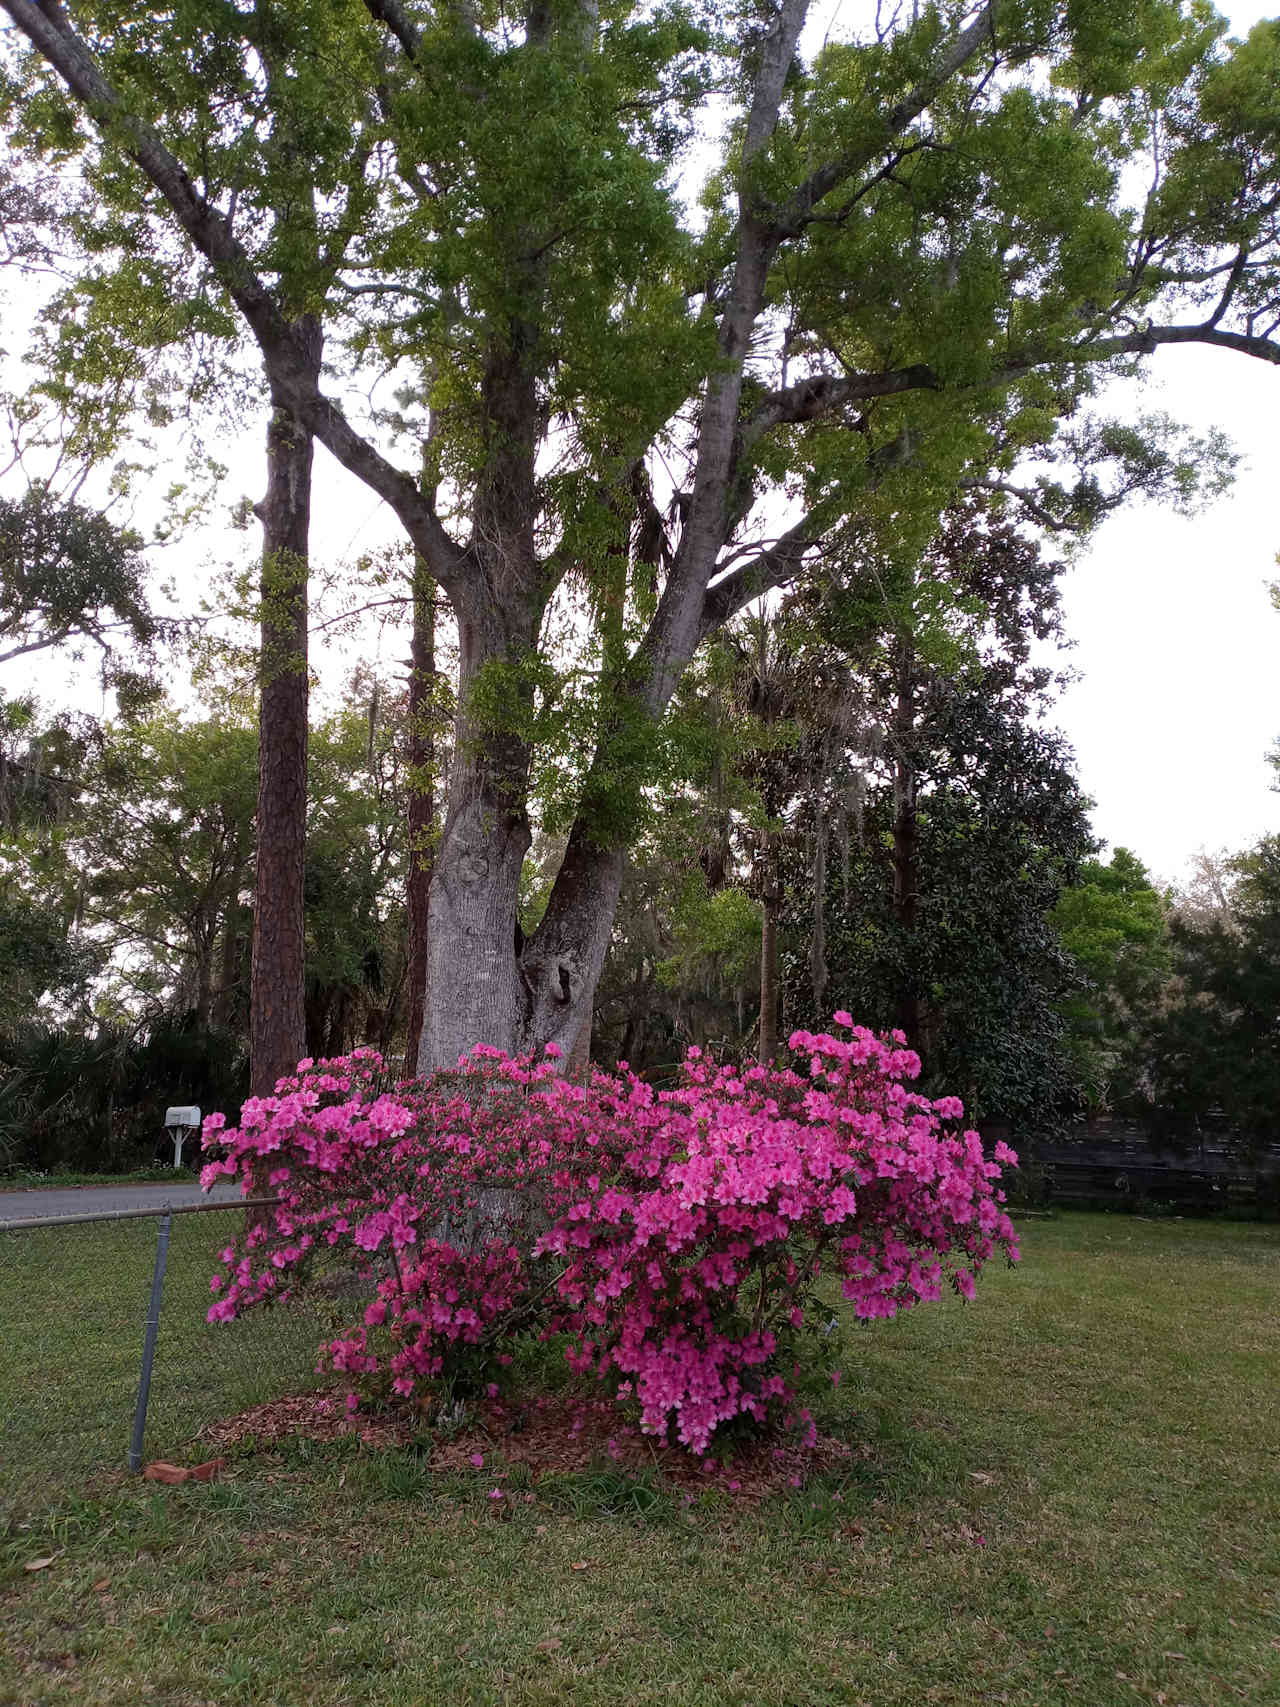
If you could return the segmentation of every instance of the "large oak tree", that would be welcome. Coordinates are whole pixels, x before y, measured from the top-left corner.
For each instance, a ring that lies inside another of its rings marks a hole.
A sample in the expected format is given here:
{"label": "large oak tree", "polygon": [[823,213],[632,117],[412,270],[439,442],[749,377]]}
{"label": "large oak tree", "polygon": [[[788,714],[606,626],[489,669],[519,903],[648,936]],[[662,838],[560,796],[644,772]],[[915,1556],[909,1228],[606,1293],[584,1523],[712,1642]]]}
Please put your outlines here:
{"label": "large oak tree", "polygon": [[[1166,0],[1000,0],[859,17],[848,40],[802,49],[808,0],[784,0],[696,17],[684,8],[534,0],[510,12],[479,0],[260,0],[293,42],[295,74],[333,94],[295,145],[328,182],[338,155],[320,114],[343,114],[350,149],[368,149],[370,191],[326,308],[331,312],[328,375],[277,291],[280,261],[240,209],[238,184],[205,177],[200,140],[269,125],[272,94],[247,11],[228,6],[2,0],[37,59],[32,90],[69,125],[50,91],[64,88],[111,158],[141,174],[256,338],[273,401],[390,505],[459,623],[461,672],[456,751],[430,900],[429,981],[419,1066],[447,1065],[474,1042],[573,1049],[586,1021],[665,708],[700,641],[766,590],[813,574],[851,531],[916,555],[958,484],[1018,484],[1018,468],[1109,374],[1183,342],[1279,361],[1280,28],[1266,23],[1232,46],[1211,11]],[[110,48],[123,31],[162,61],[175,30],[243,71],[244,93],[194,127],[166,109],[163,77],[112,81]],[[523,939],[514,922],[528,845],[530,782],[548,740],[558,744],[572,798],[565,855],[537,930]],[[399,468],[374,418],[343,408],[337,384],[352,365],[431,376],[422,434],[436,464],[427,482]],[[595,617],[585,675],[557,676],[544,644],[555,617],[574,604]],[[674,168],[700,110],[721,154],[698,209],[685,209]]]}

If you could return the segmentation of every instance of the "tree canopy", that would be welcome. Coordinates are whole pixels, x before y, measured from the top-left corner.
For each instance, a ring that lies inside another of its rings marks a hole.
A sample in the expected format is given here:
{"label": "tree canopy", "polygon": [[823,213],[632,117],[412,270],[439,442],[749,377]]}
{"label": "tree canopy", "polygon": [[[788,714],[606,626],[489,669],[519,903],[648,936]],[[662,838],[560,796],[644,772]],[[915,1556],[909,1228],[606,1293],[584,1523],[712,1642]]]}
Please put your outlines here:
{"label": "tree canopy", "polygon": [[[1280,25],[1264,21],[1237,43],[1208,6],[1171,0],[1012,0],[920,6],[811,42],[806,0],[738,10],[535,2],[516,11],[414,0],[260,0],[250,9],[182,7],[161,16],[124,5],[2,0],[28,50],[10,55],[3,104],[15,145],[76,169],[104,209],[96,294],[126,274],[140,290],[156,254],[186,256],[187,284],[170,311],[224,341],[247,327],[272,398],[389,505],[454,611],[462,640],[459,718],[448,808],[433,879],[424,1062],[447,1065],[474,1042],[576,1045],[604,958],[627,846],[643,821],[655,732],[698,645],[770,588],[816,582],[851,542],[876,541],[878,557],[916,564],[956,491],[983,488],[1055,526],[1096,515],[1107,491],[1096,464],[1187,498],[1204,452],[1153,423],[1128,439],[1089,409],[1100,384],[1174,345],[1197,343],[1275,363],[1280,357]],[[564,856],[533,935],[516,937],[533,777],[549,744],[574,782]],[[546,643],[568,611],[587,608],[596,620],[567,672]],[[696,207],[686,195],[694,144],[717,151]],[[395,410],[360,404],[380,378],[399,388]]]}
{"label": "tree canopy", "polygon": [[109,655],[116,637],[147,644],[155,637],[157,625],[149,609],[145,583],[147,571],[141,540],[134,532],[116,527],[108,518],[73,501],[60,501],[38,486],[16,501],[0,497],[0,664],[80,638],[92,639]]}

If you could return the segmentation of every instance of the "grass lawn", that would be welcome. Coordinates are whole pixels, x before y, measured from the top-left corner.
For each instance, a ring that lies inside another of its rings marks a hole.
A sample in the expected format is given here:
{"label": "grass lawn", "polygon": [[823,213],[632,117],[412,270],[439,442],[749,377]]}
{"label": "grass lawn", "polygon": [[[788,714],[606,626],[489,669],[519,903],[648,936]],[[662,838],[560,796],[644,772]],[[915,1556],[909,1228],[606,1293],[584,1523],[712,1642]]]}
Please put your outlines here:
{"label": "grass lawn", "polygon": [[55,1490],[50,1512],[7,1534],[0,1563],[0,1703],[327,1704],[768,1704],[772,1707],[1008,1703],[1016,1707],[1280,1704],[1280,1228],[1075,1215],[1023,1224],[1025,1259],[1018,1272],[990,1271],[973,1306],[950,1302],[862,1331],[822,1423],[861,1448],[851,1468],[753,1510],[715,1498],[642,1497],[616,1472],[546,1478],[525,1498],[490,1503],[494,1458],[474,1477],[431,1475],[410,1452],[377,1453],[348,1441],[236,1457],[222,1482],[169,1489],[102,1483],[88,1496]]}
{"label": "grass lawn", "polygon": [[[93,1487],[96,1471],[124,1468],[130,1438],[160,1219],[150,1217],[0,1232],[0,1519]],[[303,1389],[312,1377],[318,1333],[314,1314],[264,1313],[228,1327],[210,1327],[203,1321],[216,1254],[243,1224],[243,1210],[234,1205],[210,1213],[173,1215],[145,1441],[147,1457],[163,1456],[185,1443],[204,1422],[279,1395],[282,1385]]]}
{"label": "grass lawn", "polygon": [[171,1165],[156,1164],[137,1168],[126,1173],[112,1173],[66,1170],[47,1172],[25,1169],[17,1169],[0,1175],[0,1197],[4,1192],[76,1187],[87,1185],[127,1185],[139,1183],[168,1183],[176,1178],[189,1184],[197,1177],[194,1169],[174,1170]]}

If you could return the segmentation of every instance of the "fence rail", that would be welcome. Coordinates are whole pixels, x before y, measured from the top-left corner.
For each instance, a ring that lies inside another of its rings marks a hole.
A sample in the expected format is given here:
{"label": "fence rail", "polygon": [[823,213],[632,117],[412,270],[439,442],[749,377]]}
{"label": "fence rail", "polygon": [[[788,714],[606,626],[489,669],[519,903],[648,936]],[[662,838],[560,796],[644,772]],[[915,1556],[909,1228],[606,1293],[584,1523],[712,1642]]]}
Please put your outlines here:
{"label": "fence rail", "polygon": [[1120,1127],[1104,1131],[1085,1130],[1062,1143],[1037,1145],[1032,1157],[1041,1177],[1041,1191],[1046,1200],[1056,1204],[1121,1207],[1147,1204],[1162,1205],[1194,1213],[1235,1212],[1274,1213],[1280,1206],[1280,1150],[1272,1145],[1247,1161],[1220,1144],[1204,1143],[1181,1152],[1158,1149],[1141,1129]]}
{"label": "fence rail", "polygon": [[165,1205],[60,1216],[38,1216],[14,1218],[0,1218],[0,1233],[14,1230],[154,1218],[175,1214],[207,1214],[273,1206],[278,1201],[273,1198],[246,1198],[233,1201],[183,1205]]}
{"label": "fence rail", "polygon": [[201,1430],[258,1403],[316,1386],[316,1346],[339,1325],[338,1305],[322,1300],[276,1304],[229,1323],[209,1324],[210,1280],[222,1249],[234,1241],[246,1208],[266,1206],[270,1198],[211,1204],[165,1206],[0,1223],[0,1516],[35,1509],[69,1491],[156,1458],[198,1454]]}

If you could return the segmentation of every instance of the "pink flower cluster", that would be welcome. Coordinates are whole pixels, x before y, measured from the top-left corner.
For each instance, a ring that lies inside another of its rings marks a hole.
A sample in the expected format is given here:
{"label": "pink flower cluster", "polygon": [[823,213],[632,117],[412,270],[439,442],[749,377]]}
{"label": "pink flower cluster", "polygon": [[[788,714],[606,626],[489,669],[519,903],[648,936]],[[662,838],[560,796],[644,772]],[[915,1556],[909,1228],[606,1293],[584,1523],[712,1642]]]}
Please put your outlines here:
{"label": "pink flower cluster", "polygon": [[238,1130],[206,1120],[205,1148],[225,1150],[201,1177],[240,1176],[247,1191],[268,1181],[278,1200],[269,1220],[224,1254],[209,1319],[218,1321],[303,1283],[324,1254],[337,1255],[370,1298],[360,1323],[325,1348],[329,1365],[411,1396],[445,1381],[481,1388],[510,1357],[519,1333],[566,1334],[572,1365],[605,1380],[646,1431],[703,1454],[717,1429],[735,1418],[806,1421],[788,1377],[832,1311],[818,1288],[825,1270],[862,1318],[890,1316],[953,1287],[969,1298],[982,1266],[998,1247],[1016,1261],[1018,1244],[996,1181],[1015,1154],[1000,1143],[988,1161],[977,1133],[951,1129],[964,1111],[954,1097],[931,1102],[906,1087],[920,1065],[898,1033],[882,1040],[837,1014],[849,1037],[797,1032],[789,1041],[803,1070],[718,1065],[691,1049],[678,1088],[658,1092],[625,1069],[578,1086],[558,1076],[554,1059],[517,1059],[480,1046],[450,1074],[382,1090],[380,1059],[366,1050],[335,1062],[307,1063],[272,1096],[246,1103]]}

